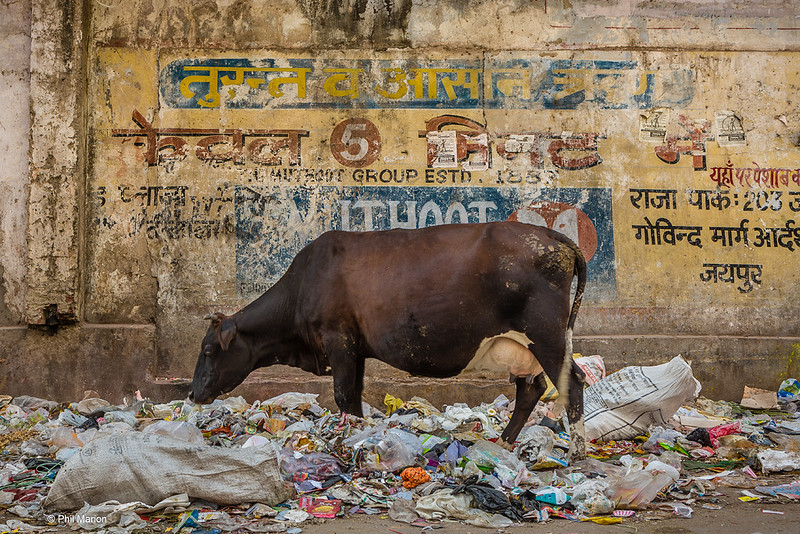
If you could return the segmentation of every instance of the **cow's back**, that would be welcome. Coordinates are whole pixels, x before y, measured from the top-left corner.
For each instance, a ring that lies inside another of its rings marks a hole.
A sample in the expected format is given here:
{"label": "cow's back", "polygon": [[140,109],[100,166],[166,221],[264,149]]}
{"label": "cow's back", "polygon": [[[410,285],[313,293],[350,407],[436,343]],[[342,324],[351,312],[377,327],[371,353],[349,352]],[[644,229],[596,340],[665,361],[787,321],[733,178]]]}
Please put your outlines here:
{"label": "cow's back", "polygon": [[348,333],[357,338],[364,353],[412,373],[451,377],[465,367],[485,339],[511,330],[524,331],[532,327],[531,323],[553,315],[559,324],[565,324],[569,313],[569,287],[572,278],[575,249],[561,234],[545,228],[516,222],[447,225],[415,230],[401,229],[377,232],[327,232],[300,252],[287,273],[296,283],[298,316],[312,333],[334,330]]}

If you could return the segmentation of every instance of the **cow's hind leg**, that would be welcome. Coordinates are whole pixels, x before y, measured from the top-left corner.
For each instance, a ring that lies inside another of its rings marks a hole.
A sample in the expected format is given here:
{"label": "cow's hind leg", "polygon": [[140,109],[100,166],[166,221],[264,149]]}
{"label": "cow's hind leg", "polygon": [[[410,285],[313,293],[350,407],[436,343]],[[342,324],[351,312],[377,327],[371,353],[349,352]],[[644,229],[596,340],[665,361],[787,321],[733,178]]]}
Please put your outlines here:
{"label": "cow's hind leg", "polygon": [[324,341],[325,352],[330,363],[334,385],[334,399],[341,412],[351,414],[359,417],[363,416],[361,403],[363,389],[365,362],[363,357],[357,351],[354,343],[349,339],[338,336],[332,337]]}
{"label": "cow's hind leg", "polygon": [[[534,344],[528,347],[534,353],[545,372],[559,387],[561,372],[565,365],[568,370],[568,392],[566,409],[569,424],[570,446],[568,453],[568,460],[572,462],[586,458],[584,423],[583,386],[585,379],[584,374],[572,359],[571,348],[568,352],[566,339],[547,342],[534,340]],[[559,396],[564,395],[564,391],[559,391]]]}
{"label": "cow's hind leg", "polygon": [[513,445],[529,416],[544,392],[546,388],[546,383],[544,373],[539,373],[530,381],[525,377],[517,377],[515,381],[516,387],[516,393],[515,408],[510,421],[501,436],[501,440],[506,443],[509,448]]}

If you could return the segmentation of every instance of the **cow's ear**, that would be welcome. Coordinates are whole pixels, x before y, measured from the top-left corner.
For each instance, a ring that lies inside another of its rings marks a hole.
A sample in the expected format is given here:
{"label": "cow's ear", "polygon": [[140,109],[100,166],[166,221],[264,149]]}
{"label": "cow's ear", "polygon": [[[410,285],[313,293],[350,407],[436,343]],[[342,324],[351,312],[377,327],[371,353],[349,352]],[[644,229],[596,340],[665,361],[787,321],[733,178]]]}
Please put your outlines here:
{"label": "cow's ear", "polygon": [[223,322],[217,332],[220,345],[223,350],[227,351],[231,342],[235,338],[237,331],[236,323],[232,320]]}

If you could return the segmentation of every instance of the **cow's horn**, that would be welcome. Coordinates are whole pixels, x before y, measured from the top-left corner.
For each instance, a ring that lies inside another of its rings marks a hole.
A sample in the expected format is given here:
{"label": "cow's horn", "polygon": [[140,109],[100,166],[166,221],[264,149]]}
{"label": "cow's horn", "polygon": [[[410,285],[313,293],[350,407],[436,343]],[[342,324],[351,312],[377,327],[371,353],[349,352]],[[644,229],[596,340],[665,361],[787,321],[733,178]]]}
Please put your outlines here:
{"label": "cow's horn", "polygon": [[225,317],[223,313],[217,312],[216,313],[208,314],[204,317],[204,320],[211,320],[212,327],[217,327],[222,321]]}

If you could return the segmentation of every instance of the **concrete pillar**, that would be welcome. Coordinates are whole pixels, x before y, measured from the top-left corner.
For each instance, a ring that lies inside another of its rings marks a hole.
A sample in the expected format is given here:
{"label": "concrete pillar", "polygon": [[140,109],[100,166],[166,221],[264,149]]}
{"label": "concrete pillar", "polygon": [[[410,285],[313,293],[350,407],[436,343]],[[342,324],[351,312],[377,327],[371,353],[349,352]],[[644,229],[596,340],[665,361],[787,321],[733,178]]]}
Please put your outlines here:
{"label": "concrete pillar", "polygon": [[0,100],[5,104],[0,123],[0,162],[0,199],[0,300],[0,326],[14,326],[24,322],[25,308],[27,243],[26,245],[28,166],[30,111],[29,99],[30,59],[30,1],[23,1],[0,4],[0,49],[4,50],[4,66],[0,73]]}
{"label": "concrete pillar", "polygon": [[30,137],[30,175],[27,238],[28,246],[26,319],[29,324],[49,324],[74,322],[79,315],[81,278],[79,269],[81,220],[84,191],[86,130],[83,110],[86,34],[83,24],[85,9],[83,2],[64,0],[55,3],[45,0],[31,0],[30,100],[31,112]]}

